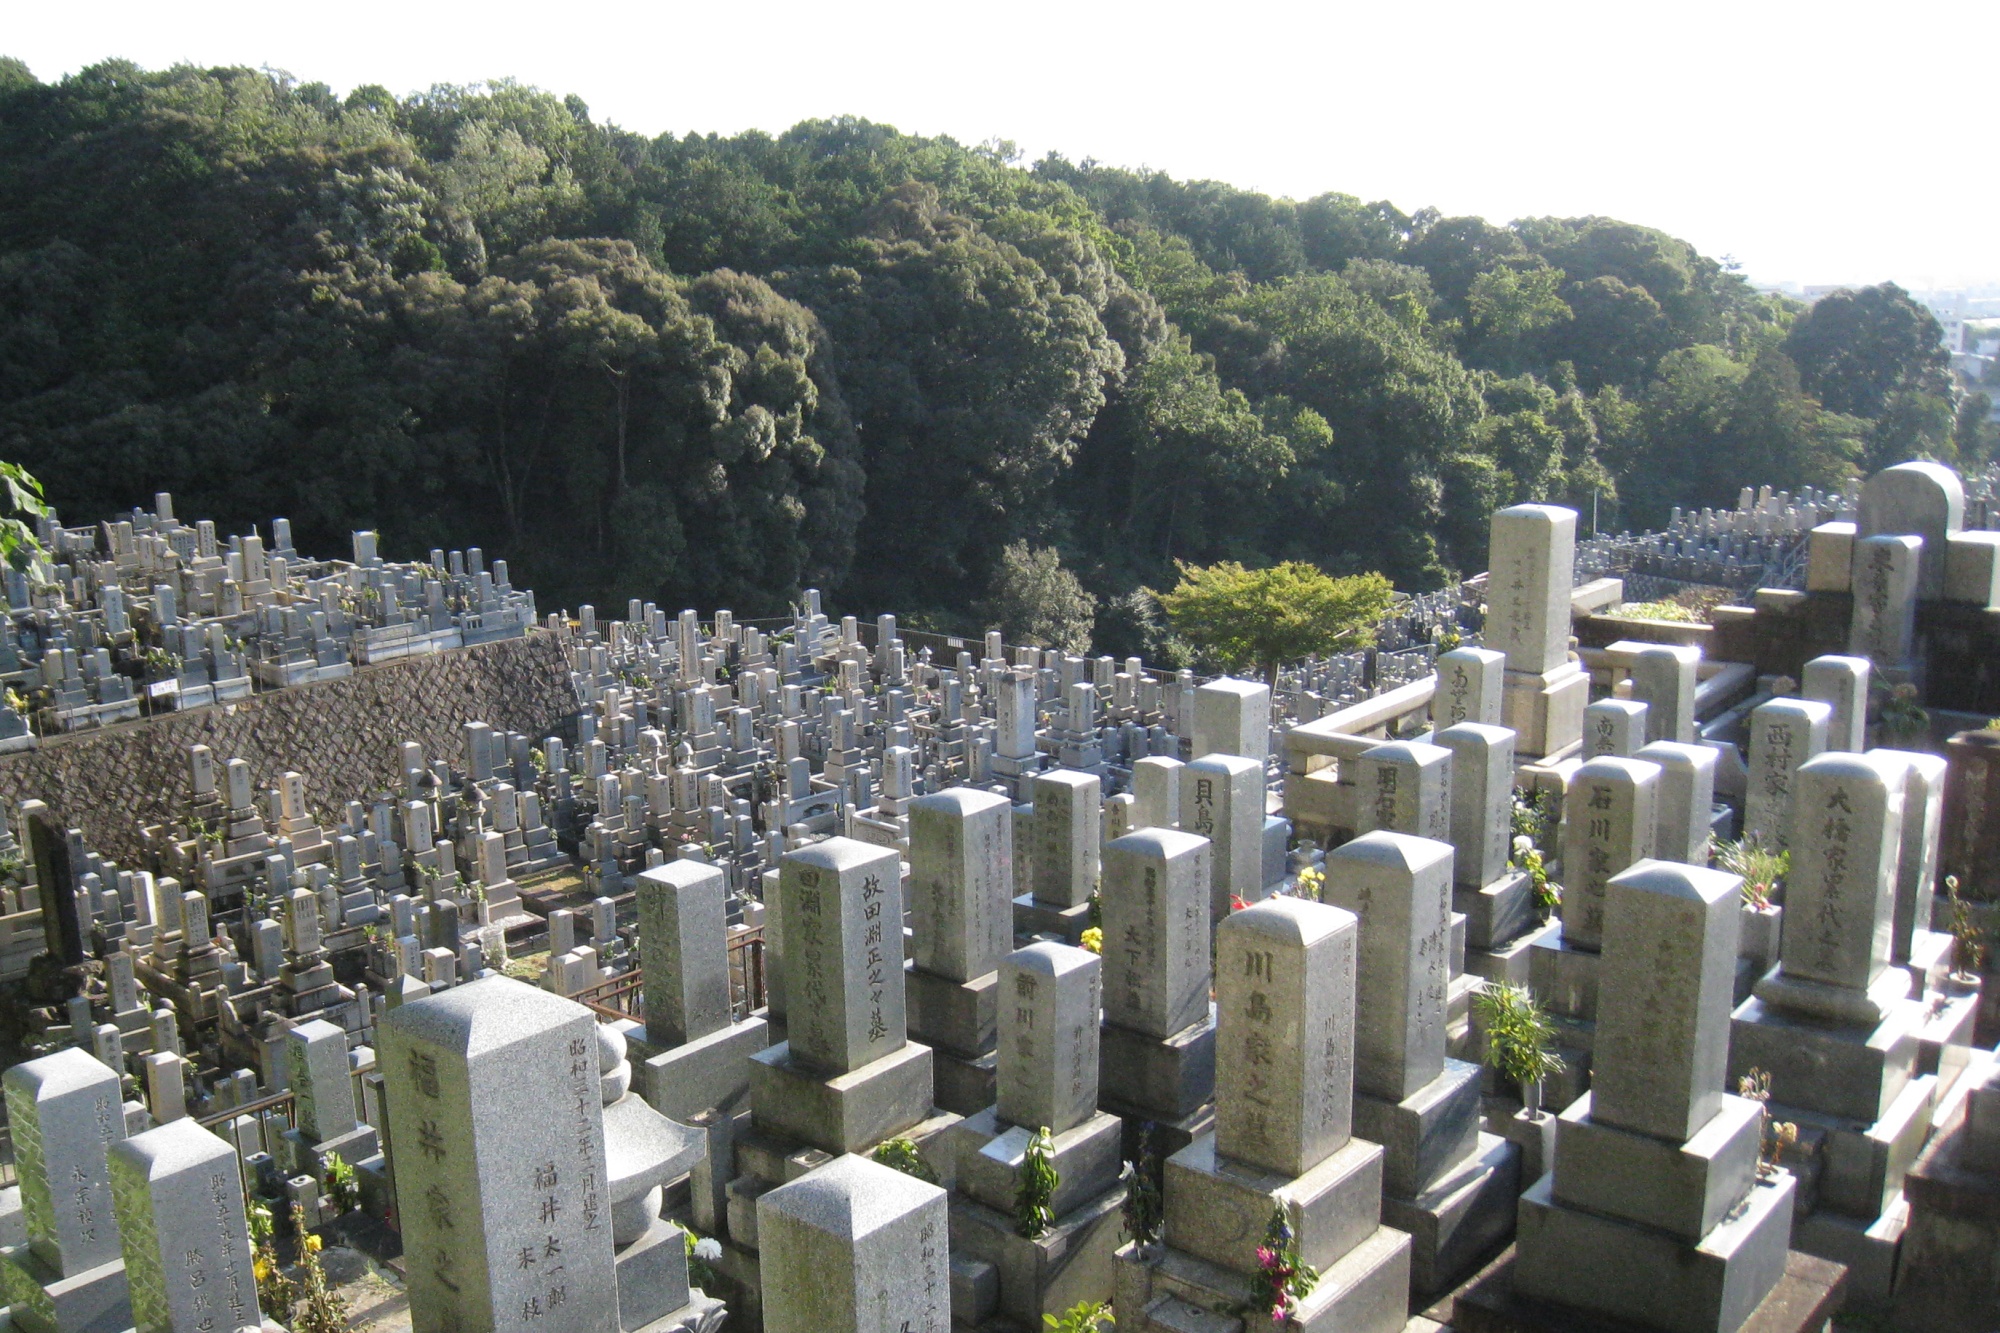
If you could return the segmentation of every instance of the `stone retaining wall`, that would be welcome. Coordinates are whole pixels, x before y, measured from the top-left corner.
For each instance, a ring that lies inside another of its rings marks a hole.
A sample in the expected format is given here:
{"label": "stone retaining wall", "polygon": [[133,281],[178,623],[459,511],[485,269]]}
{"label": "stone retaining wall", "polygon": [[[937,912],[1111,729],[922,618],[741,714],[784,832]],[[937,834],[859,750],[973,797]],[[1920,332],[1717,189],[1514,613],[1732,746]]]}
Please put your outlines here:
{"label": "stone retaining wall", "polygon": [[569,735],[577,708],[561,643],[553,633],[538,634],[362,669],[343,679],[278,690],[240,702],[122,724],[102,731],[45,738],[35,751],[0,757],[0,807],[10,812],[24,799],[42,799],[68,826],[81,828],[91,848],[129,867],[141,865],[141,828],[171,819],[185,808],[190,789],[188,750],[199,743],[214,750],[218,769],[231,757],[247,760],[260,790],[271,788],[287,770],[303,774],[313,810],[330,825],[346,801],[384,793],[400,780],[397,745],[412,740],[422,743],[427,759],[442,758],[463,767],[461,725],[474,719],[534,737]]}

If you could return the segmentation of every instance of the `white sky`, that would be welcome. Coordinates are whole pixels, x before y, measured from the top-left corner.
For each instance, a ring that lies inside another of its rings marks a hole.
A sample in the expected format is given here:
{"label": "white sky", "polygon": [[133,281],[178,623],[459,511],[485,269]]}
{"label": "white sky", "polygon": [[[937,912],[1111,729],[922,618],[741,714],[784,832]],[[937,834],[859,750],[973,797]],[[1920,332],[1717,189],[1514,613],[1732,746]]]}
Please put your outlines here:
{"label": "white sky", "polygon": [[866,2],[732,4],[607,0],[571,5],[372,0],[58,4],[8,0],[0,47],[48,81],[112,55],[155,68],[178,62],[271,66],[339,89],[377,82],[396,92],[507,75],[588,101],[594,116],[640,132],[780,130],[803,118],[850,114],[972,143],[1007,137],[1033,158],[1048,150],[1304,198],[1328,190],[1490,217],[1605,214],[1666,229],[1713,255],[1734,255],[1754,279],[1949,286],[2000,279],[2000,83],[1988,75],[2000,50],[2000,2],[1912,0],[1866,5],[1782,0],[1573,0],[1180,4]]}

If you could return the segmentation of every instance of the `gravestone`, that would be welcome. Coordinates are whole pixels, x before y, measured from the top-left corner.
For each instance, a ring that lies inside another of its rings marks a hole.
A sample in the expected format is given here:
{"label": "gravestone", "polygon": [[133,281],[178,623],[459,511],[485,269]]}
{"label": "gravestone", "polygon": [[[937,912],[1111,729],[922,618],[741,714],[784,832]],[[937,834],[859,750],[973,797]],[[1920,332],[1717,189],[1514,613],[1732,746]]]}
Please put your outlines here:
{"label": "gravestone", "polygon": [[993,793],[960,787],[917,798],[909,804],[911,965],[905,976],[909,1035],[932,1047],[936,1104],[960,1114],[973,1114],[993,1103],[1000,959],[1012,949],[1013,817],[1011,801]]}
{"label": "gravestone", "polygon": [[1354,1133],[1382,1146],[1383,1221],[1412,1235],[1411,1259],[1414,1290],[1426,1294],[1451,1286],[1511,1230],[1514,1201],[1519,1192],[1519,1149],[1500,1137],[1480,1134],[1481,1068],[1447,1056],[1453,852],[1446,843],[1396,833],[1375,831],[1334,850],[1326,857],[1323,901],[1354,913],[1360,922],[1355,1011]]}
{"label": "gravestone", "polygon": [[1437,691],[1432,708],[1434,724],[1439,730],[1465,723],[1499,726],[1502,714],[1503,677],[1506,664],[1506,654],[1488,648],[1464,647],[1439,655],[1437,659]]}
{"label": "gravestone", "polygon": [[1834,751],[1860,752],[1866,749],[1866,729],[1871,665],[1866,658],[1824,654],[1805,663],[1802,671],[1801,694],[1803,698],[1825,703],[1831,708],[1826,749]]}
{"label": "gravestone", "polygon": [[1637,652],[1631,670],[1633,699],[1647,706],[1645,742],[1667,741],[1686,744],[1694,742],[1696,725],[1695,704],[1701,650],[1687,645],[1648,645]]}
{"label": "gravestone", "polygon": [[1380,829],[1443,841],[1451,837],[1451,791],[1453,752],[1443,747],[1421,742],[1395,742],[1371,747],[1353,762],[1357,795],[1355,806],[1357,835]]}
{"label": "gravestone", "polygon": [[1104,853],[1105,890],[1102,904],[1104,976],[1103,1026],[1100,1035],[1099,1105],[1139,1123],[1155,1122],[1168,1137],[1180,1136],[1181,1146],[1205,1125],[1205,1109],[1214,1091],[1214,1018],[1210,998],[1210,842],[1196,834],[1150,827],[1108,843]]}
{"label": "gravestone", "polygon": [[[946,1129],[943,1139],[952,1163],[951,1238],[955,1262],[992,1265],[997,1279],[993,1302],[955,1311],[961,1323],[978,1324],[995,1312],[1032,1326],[1081,1302],[1109,1299],[1124,1189],[1119,1180],[1121,1125],[1117,1117],[1098,1111],[1098,1034],[1102,970],[1098,955],[1070,946],[1040,941],[1008,955],[999,968],[1001,994],[997,1104]],[[1048,1199],[1046,1227],[1036,1236],[1021,1236],[1016,1216],[1028,1148],[1038,1130],[1048,1131],[1049,1163],[1058,1178]]]}
{"label": "gravestone", "polygon": [[1860,591],[1862,550],[1867,540],[1880,536],[1912,536],[1921,540],[1921,569],[1914,586],[1914,596],[1933,599],[1944,596],[1948,539],[1962,527],[1965,501],[1963,483],[1952,469],[1933,462],[1907,462],[1878,472],[1863,484],[1856,515],[1855,572],[1857,599]]}
{"label": "gravestone", "polygon": [[850,1154],[760,1196],[755,1207],[762,1263],[763,1323],[766,1333],[950,1333],[952,1280],[948,1260],[946,1193],[939,1187]]}
{"label": "gravestone", "polygon": [[1275,1209],[1285,1213],[1302,1261],[1319,1269],[1319,1281],[1291,1314],[1289,1326],[1400,1333],[1408,1317],[1411,1238],[1381,1223],[1382,1149],[1350,1134],[1358,922],[1349,911],[1293,897],[1275,897],[1232,914],[1217,927],[1217,1126],[1168,1159],[1163,1176],[1164,1246],[1127,1245],[1119,1254],[1115,1302],[1122,1328],[1144,1333],[1232,1327],[1265,1279],[1257,1251]]}
{"label": "gravestone", "polygon": [[491,977],[402,1004],[379,1024],[412,1327],[415,1333],[452,1333],[469,1328],[608,1333],[618,1322],[596,1021],[583,1006],[509,978]]}
{"label": "gravestone", "polygon": [[1782,698],[1770,700],[1754,709],[1749,720],[1749,757],[1743,817],[1743,838],[1758,840],[1772,850],[1783,850],[1789,845],[1793,786],[1798,768],[1825,750],[1832,713],[1830,705],[1814,701]]}
{"label": "gravestone", "polygon": [[1939,989],[1949,968],[1954,941],[1949,933],[1932,929],[1948,762],[1941,756],[1913,751],[1875,749],[1868,756],[1882,763],[1900,765],[1903,770],[1903,813],[1895,885],[1891,943],[1891,963],[1911,969],[1914,995]]}
{"label": "gravestone", "polygon": [[1501,723],[1517,731],[1517,752],[1528,759],[1562,754],[1581,740],[1583,711],[1589,701],[1589,674],[1569,657],[1570,603],[1574,579],[1576,512],[1549,505],[1520,505],[1497,511],[1492,517],[1487,594],[1488,611],[1485,634],[1487,645],[1506,655]]}
{"label": "gravestone", "polygon": [[1904,670],[1911,662],[1923,547],[1922,539],[1908,536],[1875,536],[1856,542],[1853,584],[1853,609],[1847,645],[1849,654],[1865,658],[1880,670]]}
{"label": "gravestone", "polygon": [[900,860],[897,851],[835,836],[786,854],[780,866],[779,895],[783,937],[788,1041],[755,1054],[750,1071],[752,1109],[758,1131],[829,1153],[861,1151],[926,1119],[932,1105],[932,1053],[928,1046],[907,1041]]}
{"label": "gravestone", "polygon": [[1099,822],[1101,811],[1101,782],[1095,775],[1062,770],[1038,774],[1033,781],[1035,846],[1032,861],[1033,898],[1041,903],[1061,908],[1085,906],[1097,886],[1099,871]]}
{"label": "gravestone", "polygon": [[1606,757],[1629,758],[1647,742],[1649,708],[1642,702],[1613,698],[1592,703],[1585,709],[1583,753],[1586,759]]}
{"label": "gravestone", "polygon": [[1453,752],[1451,842],[1454,848],[1453,910],[1464,915],[1464,970],[1473,975],[1520,984],[1527,980],[1529,949],[1536,931],[1558,929],[1538,923],[1532,879],[1527,872],[1512,867],[1512,819],[1515,734],[1508,728],[1465,723],[1436,732],[1435,742]]}
{"label": "gravestone", "polygon": [[733,1018],[726,951],[725,879],[720,867],[678,859],[641,872],[635,887],[644,971],[645,1020],[648,1044],[663,1049],[706,1037],[727,1027]]}
{"label": "gravestone", "polygon": [[237,1150],[218,1136],[185,1117],[116,1143],[109,1156],[111,1184],[136,1333],[198,1333],[260,1326],[261,1321]]}
{"label": "gravestone", "polygon": [[1178,759],[1162,756],[1147,756],[1136,761],[1132,768],[1132,792],[1137,801],[1133,829],[1156,828],[1178,828],[1180,815],[1180,781],[1183,765]]}
{"label": "gravestone", "polygon": [[1653,853],[1660,769],[1655,765],[1635,759],[1601,758],[1584,763],[1572,776],[1566,798],[1563,837],[1564,885],[1563,936],[1571,945],[1596,949],[1602,940],[1604,891],[1611,877]]}
{"label": "gravestone", "polygon": [[1757,1168],[1763,1121],[1759,1104],[1722,1091],[1742,881],[1723,872],[1646,860],[1614,878],[1607,889],[1592,1090],[1561,1114],[1552,1169],[1521,1199],[1513,1280],[1516,1293],[1557,1308],[1574,1307],[1679,1333],[1735,1333],[1785,1273],[1796,1183],[1786,1171],[1760,1180]]}
{"label": "gravestone", "polygon": [[1271,690],[1263,683],[1224,677],[1196,688],[1192,759],[1200,759],[1212,754],[1237,755],[1262,763],[1269,753]]}
{"label": "gravestone", "polygon": [[1716,771],[1720,754],[1709,746],[1657,741],[1642,747],[1633,758],[1656,765],[1660,769],[1655,806],[1656,821],[1653,855],[1658,859],[1705,867],[1709,863]]}
{"label": "gravestone", "polygon": [[1263,896],[1263,830],[1265,815],[1265,773],[1261,763],[1239,756],[1213,755],[1187,764],[1180,774],[1181,829],[1211,841],[1211,917],[1219,920],[1230,912],[1233,898],[1250,904]]}
{"label": "gravestone", "polygon": [[7,1068],[3,1079],[27,1242],[0,1257],[0,1284],[16,1327],[27,1333],[116,1333],[130,1326],[130,1308],[109,1181],[108,1153],[127,1135],[118,1076],[81,1048],[71,1047]]}
{"label": "gravestone", "polygon": [[1818,1173],[1816,1191],[1794,1227],[1793,1248],[1849,1264],[1854,1300],[1875,1305],[1887,1300],[1894,1272],[1896,1217],[1902,1212],[1901,1183],[1931,1127],[1940,1079],[1917,1068],[1926,1005],[1909,997],[1911,974],[1891,961],[1897,871],[1902,839],[1905,765],[1871,755],[1829,752],[1799,768],[1780,960],[1733,1014],[1728,1062],[1732,1080],[1757,1069],[1770,1078],[1772,1116],[1800,1124],[1799,1170]]}

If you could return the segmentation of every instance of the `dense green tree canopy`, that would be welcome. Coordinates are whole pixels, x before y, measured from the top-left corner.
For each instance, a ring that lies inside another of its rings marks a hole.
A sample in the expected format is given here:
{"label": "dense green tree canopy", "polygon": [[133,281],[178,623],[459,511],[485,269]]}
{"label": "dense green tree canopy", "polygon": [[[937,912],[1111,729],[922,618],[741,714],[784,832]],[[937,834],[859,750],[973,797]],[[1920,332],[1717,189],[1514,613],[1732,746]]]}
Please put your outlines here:
{"label": "dense green tree canopy", "polygon": [[1651,522],[1671,504],[1727,503],[1741,484],[1827,482],[1912,452],[1991,451],[1978,411],[1956,403],[1930,317],[1892,286],[1833,296],[1805,313],[1655,229],[1599,217],[1493,222],[1328,193],[1303,202],[1054,156],[1024,168],[1006,143],[973,148],[851,119],[806,122],[777,135],[639,137],[594,120],[582,102],[512,83],[347,95],[255,70],[101,64],[51,85],[0,59],[0,455],[30,467],[72,521],[120,511],[160,489],[238,529],[284,514],[308,550],[340,551],[351,528],[378,527],[392,550],[475,543],[504,554],[550,605],[642,599],[770,614],[813,583],[845,610],[896,609],[959,629],[1000,613],[1071,643],[1094,613],[1099,643],[1178,652],[1143,588],[1172,584],[1178,562],[1383,573],[1415,589],[1482,566],[1489,508],[1517,500],[1600,501],[1624,521]]}

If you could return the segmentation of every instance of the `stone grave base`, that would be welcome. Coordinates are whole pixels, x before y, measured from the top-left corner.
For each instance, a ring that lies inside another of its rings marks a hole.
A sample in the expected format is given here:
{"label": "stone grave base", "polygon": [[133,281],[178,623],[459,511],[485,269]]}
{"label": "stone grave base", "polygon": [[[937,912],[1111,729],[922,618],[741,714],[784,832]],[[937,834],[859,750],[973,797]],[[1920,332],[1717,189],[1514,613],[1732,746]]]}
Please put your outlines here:
{"label": "stone grave base", "polygon": [[1543,673],[1507,669],[1503,673],[1502,698],[1502,724],[1517,731],[1516,756],[1523,758],[1553,757],[1582,742],[1583,715],[1589,701],[1590,675],[1578,662],[1565,662]]}
{"label": "stone grave base", "polygon": [[1907,1082],[1915,1063],[1922,1005],[1912,1000],[1896,1004],[1880,1023],[1872,1025],[1834,1025],[1795,1017],[1752,997],[1737,1008],[1732,1016],[1729,1071],[1732,1081],[1754,1066],[1772,1075],[1773,1093],[1791,1105],[1809,1105],[1823,1113],[1871,1124],[1886,1111]]}
{"label": "stone grave base", "polygon": [[1455,884],[1451,890],[1452,910],[1465,916],[1465,941],[1468,949],[1493,950],[1520,936],[1534,924],[1535,904],[1531,877],[1525,871],[1509,871],[1486,886],[1471,887]]}
{"label": "stone grave base", "polygon": [[1087,902],[1070,908],[1041,902],[1026,894],[1014,899],[1013,906],[1015,935],[1018,940],[1048,935],[1072,946],[1079,946],[1082,933],[1089,925],[1090,906]]}
{"label": "stone grave base", "polygon": [[1411,1235],[1411,1293],[1430,1298],[1472,1274],[1489,1255],[1512,1239],[1518,1198],[1521,1192],[1521,1150],[1507,1139],[1480,1133],[1477,1149],[1466,1161],[1413,1200],[1385,1195],[1381,1207],[1381,1222]]}
{"label": "stone grave base", "polygon": [[[1013,1210],[1031,1129],[1002,1124],[992,1106],[944,1131],[944,1150],[954,1163],[954,1190],[1004,1213]],[[1102,1113],[1053,1137],[1051,1164],[1061,1178],[1049,1202],[1050,1211],[1059,1217],[1116,1183],[1122,1163],[1119,1153],[1122,1125],[1116,1117]]]}
{"label": "stone grave base", "polygon": [[792,1060],[788,1043],[768,1048],[750,1058],[751,1100],[759,1126],[835,1154],[865,1151],[928,1117],[931,1108],[932,1052],[928,1046],[911,1043],[852,1072],[829,1076]]}
{"label": "stone grave base", "polygon": [[[1004,1213],[957,1193],[949,1199],[949,1237],[952,1256],[992,1265],[997,1275],[997,1306],[991,1310],[953,1308],[953,1318],[975,1326],[997,1313],[1039,1330],[1043,1314],[1060,1314],[1080,1302],[1107,1300],[1113,1291],[1113,1256],[1122,1237],[1122,1207],[1127,1193],[1122,1185],[1117,1185],[1064,1214],[1040,1237],[1031,1240],[1017,1234],[1011,1209]],[[953,1281],[954,1297],[961,1285]]]}
{"label": "stone grave base", "polygon": [[1480,1121],[1482,1070],[1478,1065],[1447,1058],[1443,1072],[1401,1102],[1391,1102],[1356,1092],[1353,1099],[1352,1128],[1355,1135],[1381,1145],[1384,1151],[1384,1189],[1409,1199],[1428,1189],[1439,1175],[1449,1170],[1472,1151]]}
{"label": "stone grave base", "polygon": [[309,1142],[297,1128],[285,1130],[281,1136],[290,1157],[285,1166],[290,1173],[311,1175],[324,1183],[327,1156],[335,1154],[350,1165],[369,1159],[380,1151],[379,1137],[374,1127],[361,1123],[356,1129],[328,1140]]}
{"label": "stone grave base", "polygon": [[1319,1282],[1282,1326],[1243,1310],[1257,1296],[1258,1280],[1167,1247],[1141,1248],[1131,1243],[1118,1250],[1115,1301],[1121,1333],[1236,1333],[1240,1330],[1268,1328],[1317,1333],[1402,1333],[1408,1325],[1410,1237],[1390,1226],[1375,1226],[1354,1247],[1322,1271]]}
{"label": "stone grave base", "polygon": [[1176,1249],[1192,1257],[1246,1273],[1257,1272],[1256,1248],[1262,1244],[1273,1210],[1282,1203],[1288,1210],[1302,1260],[1324,1270],[1373,1231],[1379,1218],[1383,1154],[1381,1146],[1356,1137],[1305,1174],[1294,1178],[1267,1172],[1218,1155],[1213,1134],[1207,1134],[1166,1160],[1163,1176],[1166,1237]]}
{"label": "stone grave base", "polygon": [[1938,1074],[1941,1097],[1948,1090],[1970,1061],[1978,1004],[1977,992],[1961,995],[1940,994],[1935,1001],[1927,1001],[1927,1014],[1918,1031],[1918,1074]]}
{"label": "stone grave base", "polygon": [[1143,1130],[1152,1125],[1152,1150],[1162,1161],[1185,1148],[1197,1138],[1213,1132],[1215,1120],[1213,1104],[1205,1105],[1191,1115],[1175,1121],[1161,1121],[1129,1110],[1100,1096],[1100,1107],[1120,1115],[1123,1122],[1122,1160],[1138,1161]]}
{"label": "stone grave base", "polygon": [[1876,1217],[1901,1190],[1905,1173],[1916,1159],[1929,1135],[1937,1098],[1937,1077],[1927,1075],[1910,1081],[1881,1118],[1870,1125],[1815,1113],[1774,1100],[1770,1108],[1772,1119],[1797,1123],[1804,1160],[1817,1168],[1812,1203],[1815,1210],[1824,1208],[1862,1218]]}
{"label": "stone grave base", "polygon": [[1849,1309],[1879,1312],[1887,1306],[1894,1284],[1899,1253],[1909,1218],[1909,1206],[1900,1189],[1877,1217],[1866,1221],[1823,1210],[1794,1221],[1792,1243],[1794,1249],[1845,1266],[1849,1272],[1848,1301]]}
{"label": "stone grave base", "polygon": [[1601,1123],[1591,1119],[1592,1095],[1587,1093],[1562,1113],[1554,1147],[1556,1203],[1658,1228],[1689,1239],[1705,1236],[1749,1189],[1756,1178],[1763,1125],[1763,1109],[1755,1100],[1726,1096],[1722,1109],[1683,1144]]}
{"label": "stone grave base", "polygon": [[1100,1025],[1099,1102],[1119,1114],[1166,1122],[1182,1120],[1213,1099],[1215,1059],[1215,1011],[1212,1003],[1207,1016],[1167,1038],[1154,1038],[1108,1022]]}
{"label": "stone grave base", "polygon": [[1911,996],[1921,996],[1947,989],[1957,942],[1948,932],[1925,929],[1919,926],[1913,930],[1910,958],[1901,966],[1911,974]]}
{"label": "stone grave base", "polygon": [[1536,996],[1552,1014],[1579,1020],[1594,1021],[1601,956],[1597,951],[1570,943],[1559,930],[1541,935],[1530,948],[1529,961],[1530,986]]}
{"label": "stone grave base", "polygon": [[0,1293],[11,1308],[12,1325],[20,1333],[124,1333],[133,1323],[127,1280],[122,1260],[114,1260],[68,1277],[60,1277],[24,1244],[0,1253]]}
{"label": "stone grave base", "polygon": [[962,1115],[971,1115],[995,1103],[997,1096],[997,1052],[989,1052],[974,1059],[967,1059],[944,1050],[933,1048],[933,1101],[937,1107]]}
{"label": "stone grave base", "polygon": [[1447,1054],[1454,1060],[1470,1060],[1476,1064],[1476,1039],[1473,1030],[1471,1010],[1473,997],[1481,988],[1481,979],[1462,971],[1450,977],[1446,1012]]}
{"label": "stone grave base", "polygon": [[658,1113],[684,1123],[706,1109],[733,1105],[749,1088],[748,1060],[773,1044],[766,1019],[753,1016],[681,1045],[661,1048],[639,1034],[630,1036],[641,1095]]}
{"label": "stone grave base", "polygon": [[1908,1214],[1889,1326],[1899,1333],[1989,1333],[1995,1324],[1992,1293],[2000,1289],[2000,1174],[1965,1167],[1959,1156],[1966,1136],[1961,1128],[1936,1137],[1908,1174],[1905,1184]]}
{"label": "stone grave base", "polygon": [[1649,1227],[1561,1205],[1553,1198],[1551,1177],[1535,1183],[1520,1199],[1514,1286],[1524,1296],[1619,1316],[1640,1309],[1662,1333],[1729,1333],[1740,1328],[1784,1274],[1796,1183],[1782,1172],[1774,1180],[1755,1185],[1741,1208],[1696,1243]]}
{"label": "stone grave base", "polygon": [[729,1319],[730,1312],[723,1302],[695,1288],[691,1290],[689,1302],[670,1313],[629,1333],[718,1333]]}
{"label": "stone grave base", "polygon": [[636,1333],[687,1305],[690,1299],[685,1233],[676,1225],[654,1223],[648,1233],[617,1251],[614,1260],[621,1333]]}
{"label": "stone grave base", "polygon": [[965,982],[955,982],[909,965],[905,967],[905,996],[908,1037],[938,1049],[972,1059],[993,1049],[996,1040],[999,987],[997,970]]}
{"label": "stone grave base", "polygon": [[[1448,1315],[1453,1333],[1658,1333],[1658,1327],[1525,1296],[1515,1288],[1516,1253],[1510,1247],[1447,1301],[1427,1312],[1434,1318]],[[1845,1301],[1847,1274],[1842,1266],[1791,1250],[1786,1257],[1782,1277],[1735,1333],[1822,1333]]]}
{"label": "stone grave base", "polygon": [[1555,939],[1560,931],[1559,922],[1552,920],[1542,925],[1532,925],[1512,940],[1488,948],[1468,947],[1465,960],[1465,973],[1485,980],[1527,986],[1530,981],[1530,964],[1536,942]]}

